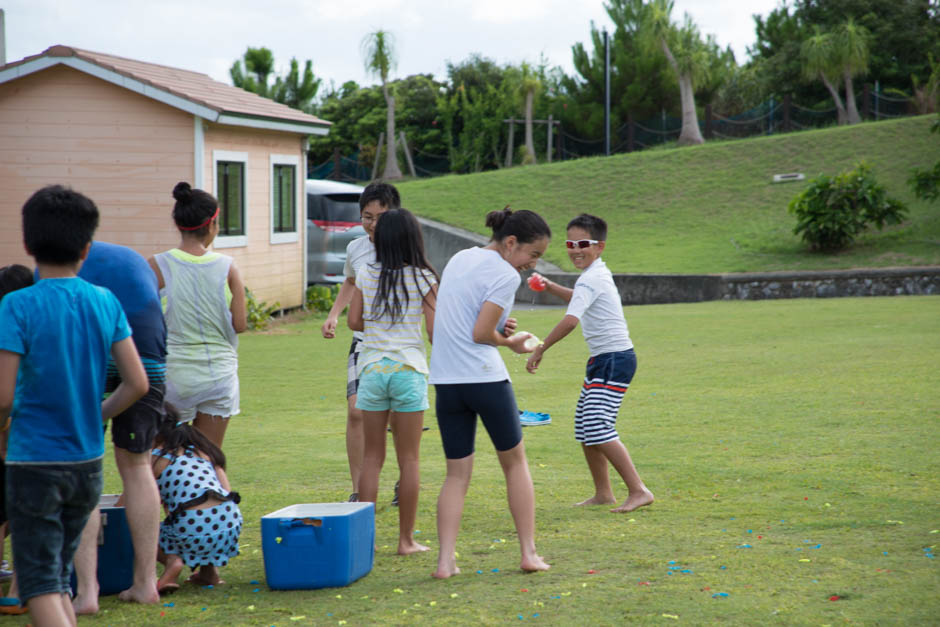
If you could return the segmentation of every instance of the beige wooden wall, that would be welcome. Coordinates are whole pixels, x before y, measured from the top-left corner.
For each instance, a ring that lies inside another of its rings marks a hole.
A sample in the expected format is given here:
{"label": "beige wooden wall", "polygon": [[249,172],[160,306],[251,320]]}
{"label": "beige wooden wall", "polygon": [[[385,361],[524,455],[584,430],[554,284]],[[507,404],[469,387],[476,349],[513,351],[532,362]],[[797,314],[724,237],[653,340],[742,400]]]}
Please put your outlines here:
{"label": "beige wooden wall", "polygon": [[[214,187],[213,152],[218,150],[247,153],[246,184],[247,230],[247,246],[239,247],[215,248],[219,252],[233,257],[241,271],[246,285],[258,299],[272,304],[277,300],[282,308],[296,307],[302,304],[305,287],[303,273],[303,240],[306,236],[306,223],[301,214],[305,177],[302,155],[302,136],[295,134],[204,123],[204,188],[217,197],[217,191]],[[297,169],[296,196],[298,237],[296,242],[271,244],[271,197],[272,171],[270,160],[271,154],[296,156],[300,162]]]}
{"label": "beige wooden wall", "polygon": [[192,181],[194,166],[193,119],[191,115],[65,66],[55,66],[0,85],[0,261],[0,265],[11,263],[33,263],[23,250],[19,216],[23,203],[37,188],[54,183],[68,185],[93,199],[102,213],[96,239],[128,245],[147,257],[178,244],[178,233],[171,223],[172,187],[180,180]]}

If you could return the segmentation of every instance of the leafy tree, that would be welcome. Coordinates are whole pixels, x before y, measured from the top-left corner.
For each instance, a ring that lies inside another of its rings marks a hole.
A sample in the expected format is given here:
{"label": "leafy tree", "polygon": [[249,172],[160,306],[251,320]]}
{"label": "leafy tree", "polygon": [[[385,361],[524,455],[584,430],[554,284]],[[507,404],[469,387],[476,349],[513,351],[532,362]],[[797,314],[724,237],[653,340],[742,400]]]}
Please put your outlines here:
{"label": "leafy tree", "polygon": [[674,0],[652,0],[644,16],[643,28],[652,45],[660,48],[678,78],[682,116],[682,128],[678,140],[679,146],[705,143],[699,128],[695,101],[695,85],[706,79],[710,68],[707,47],[702,41],[697,28],[687,14],[681,27],[671,21],[671,15]]}
{"label": "leafy tree", "polygon": [[838,62],[836,58],[837,53],[834,34],[830,33],[824,33],[816,26],[814,34],[803,42],[800,53],[803,60],[804,76],[807,80],[817,80],[821,81],[830,94],[837,110],[838,123],[844,125],[847,121],[847,113],[838,89],[834,83],[838,76]]}
{"label": "leafy tree", "polygon": [[243,57],[247,74],[242,70],[241,60],[236,60],[230,70],[230,75],[235,86],[265,97],[269,96],[269,78],[274,69],[274,56],[270,49],[264,47],[256,48],[248,47]]}
{"label": "leafy tree", "polygon": [[[813,35],[804,41],[801,50],[806,78],[821,80],[832,97],[837,109],[839,124],[854,124],[861,121],[858,111],[854,94],[853,77],[866,72],[869,55],[867,39],[869,34],[864,27],[858,26],[851,18],[830,32],[823,32],[816,26]],[[844,82],[845,92],[845,106],[839,96],[837,84],[840,79]]]}
{"label": "leafy tree", "polygon": [[[674,110],[679,102],[673,85],[675,80],[663,55],[648,53],[639,34],[645,10],[644,0],[610,0],[603,6],[614,26],[610,38],[610,74],[611,102],[610,119],[613,129],[626,123],[631,115],[638,120],[650,118],[664,110]],[[559,106],[555,113],[563,120],[564,127],[583,137],[603,136],[605,74],[603,32],[591,22],[591,51],[579,42],[572,47],[573,63],[577,76],[562,76],[559,82]]]}
{"label": "leafy tree", "polygon": [[[235,86],[309,113],[313,112],[313,103],[322,80],[315,77],[312,68],[312,61],[306,60],[302,79],[299,70],[299,64],[295,57],[291,59],[289,72],[285,77],[276,76],[273,85],[268,84],[275,66],[273,53],[265,47],[256,48],[248,47],[241,60],[236,60],[230,69],[230,75]],[[241,65],[244,60],[244,71]]]}
{"label": "leafy tree", "polygon": [[765,17],[754,15],[757,43],[748,50],[752,58],[748,64],[760,68],[765,96],[793,94],[798,103],[812,103],[826,99],[826,92],[821,83],[802,83],[802,66],[799,52],[800,44],[813,34],[814,26],[825,32],[832,32],[851,18],[855,24],[866,29],[870,35],[869,44],[868,76],[879,81],[883,89],[893,88],[907,90],[911,83],[911,76],[916,76],[921,85],[927,80],[931,72],[927,53],[940,58],[940,13],[934,0],[787,0]]}
{"label": "leafy tree", "polygon": [[396,64],[394,45],[392,34],[383,30],[378,30],[365,36],[361,45],[366,71],[381,78],[383,94],[385,99],[387,108],[386,117],[386,129],[387,157],[382,177],[387,180],[394,180],[402,177],[397,158],[395,130],[395,98],[388,85],[389,74]]}

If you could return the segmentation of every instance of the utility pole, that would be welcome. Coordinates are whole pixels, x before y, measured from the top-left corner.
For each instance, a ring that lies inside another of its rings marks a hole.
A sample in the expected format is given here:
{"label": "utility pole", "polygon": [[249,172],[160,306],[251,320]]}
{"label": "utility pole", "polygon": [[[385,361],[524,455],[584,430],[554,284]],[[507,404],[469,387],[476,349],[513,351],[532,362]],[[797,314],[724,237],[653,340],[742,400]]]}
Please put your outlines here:
{"label": "utility pole", "polygon": [[604,32],[605,69],[605,90],[604,117],[605,155],[610,156],[610,48],[608,32],[605,27]]}

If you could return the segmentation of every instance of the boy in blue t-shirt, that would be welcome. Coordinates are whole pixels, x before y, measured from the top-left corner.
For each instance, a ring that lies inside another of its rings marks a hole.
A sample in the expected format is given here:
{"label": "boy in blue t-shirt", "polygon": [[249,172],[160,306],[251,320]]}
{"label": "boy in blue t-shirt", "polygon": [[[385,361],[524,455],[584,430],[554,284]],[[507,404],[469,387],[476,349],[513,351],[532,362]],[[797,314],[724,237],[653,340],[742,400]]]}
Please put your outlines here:
{"label": "boy in blue t-shirt", "polygon": [[[97,208],[89,198],[61,186],[48,186],[37,191],[22,207],[23,244],[37,263],[40,282],[7,295],[0,304],[0,424],[9,424],[6,481],[9,519],[21,600],[25,601],[36,625],[73,625],[77,622],[69,597],[72,559],[84,525],[101,496],[104,444],[102,423],[129,407],[148,390],[147,376],[136,351],[125,315],[114,295],[75,276],[88,252],[99,217]],[[102,402],[109,353],[113,358],[123,380],[110,397]]]}
{"label": "boy in blue t-shirt", "polygon": [[600,257],[606,246],[607,224],[602,218],[582,213],[568,223],[566,246],[569,258],[581,272],[573,290],[544,279],[545,290],[569,303],[566,314],[527,360],[527,371],[535,373],[548,349],[580,325],[590,353],[575,415],[575,438],[580,443],[595,486],[595,494],[578,505],[612,504],[616,502],[609,477],[608,462],[615,468],[627,486],[629,495],[622,505],[610,511],[618,513],[629,512],[652,503],[655,497],[641,479],[627,450],[616,431],[616,419],[622,401],[636,371],[636,356],[623,312],[620,294],[606,265]]}

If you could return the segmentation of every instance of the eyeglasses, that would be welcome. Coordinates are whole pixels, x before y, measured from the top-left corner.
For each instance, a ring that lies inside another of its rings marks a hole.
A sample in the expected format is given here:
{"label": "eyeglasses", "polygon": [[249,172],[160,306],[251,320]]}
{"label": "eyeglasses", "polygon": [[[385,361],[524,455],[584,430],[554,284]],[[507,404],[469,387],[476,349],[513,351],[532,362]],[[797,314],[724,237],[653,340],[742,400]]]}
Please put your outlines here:
{"label": "eyeglasses", "polygon": [[600,242],[598,240],[588,239],[586,240],[566,240],[566,247],[569,249],[579,248],[580,249],[586,248],[593,244],[597,244]]}

